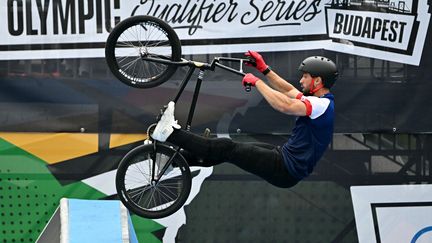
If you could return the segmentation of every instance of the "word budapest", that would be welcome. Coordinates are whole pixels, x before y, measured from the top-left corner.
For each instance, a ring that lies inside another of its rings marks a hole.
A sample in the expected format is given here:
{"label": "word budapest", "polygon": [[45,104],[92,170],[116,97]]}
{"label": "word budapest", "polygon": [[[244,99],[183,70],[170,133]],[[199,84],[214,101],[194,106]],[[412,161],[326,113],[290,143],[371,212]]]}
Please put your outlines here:
{"label": "word budapest", "polygon": [[382,20],[379,18],[375,18],[343,14],[337,13],[333,33],[338,34],[342,33],[342,31],[344,35],[350,35],[352,36],[373,39],[378,38],[383,41],[397,42],[400,43],[402,42],[404,28],[407,24],[406,22],[386,20]]}
{"label": "word budapest", "polygon": [[[102,33],[104,29],[108,32],[112,30],[111,21],[111,8],[118,9],[120,6],[120,0],[115,0],[113,6],[111,6],[111,0],[36,0],[32,1],[28,0],[7,0],[8,26],[9,35],[16,36],[24,35],[71,34],[86,34],[86,26],[97,33]],[[120,18],[116,17],[116,22],[120,22]]]}
{"label": "word budapest", "polygon": [[133,15],[140,14],[154,16],[164,20],[169,23],[189,26],[189,34],[192,35],[205,24],[212,23],[230,23],[235,22],[236,24],[249,25],[256,23],[271,22],[281,22],[292,21],[297,23],[310,21],[321,12],[320,0],[295,0],[285,1],[281,0],[275,1],[236,1],[232,0],[226,1],[204,0],[186,1],[178,1],[174,3],[167,1],[141,0],[139,5],[133,10]]}
{"label": "word budapest", "polygon": [[381,46],[390,46],[397,49],[406,50],[408,45],[409,40],[414,21],[414,16],[408,15],[381,13],[362,11],[352,11],[346,10],[337,12],[331,9],[328,9],[329,22],[328,27],[330,37]]}

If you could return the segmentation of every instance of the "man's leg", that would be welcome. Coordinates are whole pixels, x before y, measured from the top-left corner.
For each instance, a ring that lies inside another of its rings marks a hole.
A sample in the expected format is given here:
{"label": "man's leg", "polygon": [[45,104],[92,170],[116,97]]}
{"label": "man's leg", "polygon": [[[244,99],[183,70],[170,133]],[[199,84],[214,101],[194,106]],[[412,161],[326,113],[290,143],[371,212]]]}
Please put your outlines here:
{"label": "man's leg", "polygon": [[[179,146],[185,150],[184,155],[191,166],[213,166],[224,162],[228,162],[234,164],[244,170],[260,177],[272,184],[279,187],[291,187],[298,182],[288,172],[285,167],[280,150],[275,146],[268,144],[241,143],[235,142],[228,138],[207,138],[182,130],[176,130],[168,137],[167,141]],[[202,163],[196,158],[202,159]]]}
{"label": "man's leg", "polygon": [[280,150],[277,146],[268,145],[264,146],[261,144],[236,143],[236,146],[229,161],[228,162],[236,165],[244,170],[256,175],[260,177],[275,186],[285,188],[291,187],[297,184],[298,180],[293,177],[286,169],[282,154]]}
{"label": "man's leg", "polygon": [[179,146],[189,152],[204,160],[203,166],[210,166],[219,164],[226,161],[230,162],[251,173],[256,174],[274,185],[282,187],[288,187],[298,183],[289,174],[285,168],[281,152],[275,148],[271,149],[244,143],[240,143],[234,142],[230,139],[226,138],[207,138],[179,129],[180,127],[174,117],[174,112],[175,106],[174,102],[169,102],[168,106],[154,130],[151,136],[156,140],[163,142],[167,141]]}
{"label": "man's leg", "polygon": [[[235,145],[231,139],[225,138],[207,138],[184,130],[178,129],[174,129],[173,133],[168,137],[167,141],[180,147],[186,151],[182,153],[187,159],[193,159],[189,162],[191,166],[213,166],[229,160],[229,156]],[[203,160],[202,164],[199,160]]]}

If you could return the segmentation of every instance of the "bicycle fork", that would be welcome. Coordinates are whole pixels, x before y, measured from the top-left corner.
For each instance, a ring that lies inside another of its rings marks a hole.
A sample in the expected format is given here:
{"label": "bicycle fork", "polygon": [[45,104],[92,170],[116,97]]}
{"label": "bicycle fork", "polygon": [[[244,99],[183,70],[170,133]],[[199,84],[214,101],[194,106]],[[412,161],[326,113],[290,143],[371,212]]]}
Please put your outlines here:
{"label": "bicycle fork", "polygon": [[[179,154],[180,148],[178,148],[175,153],[171,156],[165,164],[164,164],[162,169],[161,170],[160,168],[158,173],[156,171],[156,167],[157,161],[156,156],[156,152],[152,157],[152,169],[151,176],[152,174],[151,182],[153,185],[157,184],[164,174],[169,167],[170,166],[171,166],[175,157]],[[155,153],[156,151],[156,146],[154,149]]]}

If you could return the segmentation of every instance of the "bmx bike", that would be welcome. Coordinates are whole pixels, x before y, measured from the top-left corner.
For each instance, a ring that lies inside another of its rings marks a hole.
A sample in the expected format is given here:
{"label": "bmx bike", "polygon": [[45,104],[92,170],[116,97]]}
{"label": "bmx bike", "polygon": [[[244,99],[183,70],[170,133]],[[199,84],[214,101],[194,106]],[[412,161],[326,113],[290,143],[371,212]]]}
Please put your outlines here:
{"label": "bmx bike", "polygon": [[[221,57],[215,57],[211,63],[198,62],[181,58],[181,43],[175,31],[166,22],[151,16],[133,16],[117,24],[108,37],[105,52],[106,60],[109,68],[116,78],[127,85],[137,88],[150,88],[155,87],[169,80],[179,67],[185,67],[189,68],[179,87],[177,94],[172,100],[176,103],[180,97],[195,70],[199,68],[199,73],[195,87],[186,124],[186,129],[190,130],[199,92],[205,71],[215,71],[216,67],[220,68],[239,75],[244,75],[243,66],[245,62],[254,63],[253,59],[248,59]],[[116,188],[119,198],[127,208],[137,215],[147,218],[160,218],[168,216],[177,211],[186,201],[190,193],[192,178],[190,169],[187,162],[180,152],[181,148],[170,144],[153,141],[150,137],[141,145],[131,150],[124,156],[119,164],[116,176]],[[239,68],[235,69],[220,62],[239,63]],[[154,126],[150,126],[147,132],[149,134]],[[250,91],[250,86],[246,86],[246,91]]]}

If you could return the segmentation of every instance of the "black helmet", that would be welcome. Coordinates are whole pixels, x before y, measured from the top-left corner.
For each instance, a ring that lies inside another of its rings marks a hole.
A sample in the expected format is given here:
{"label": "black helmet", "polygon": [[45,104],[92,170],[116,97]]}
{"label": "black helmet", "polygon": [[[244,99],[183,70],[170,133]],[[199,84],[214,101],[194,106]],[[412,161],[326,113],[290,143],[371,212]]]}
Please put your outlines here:
{"label": "black helmet", "polygon": [[334,62],[329,59],[325,57],[319,56],[313,56],[305,59],[300,65],[298,69],[303,72],[309,73],[311,76],[316,77],[320,76],[322,78],[324,87],[331,88],[336,80],[338,75],[338,71],[336,66]]}

